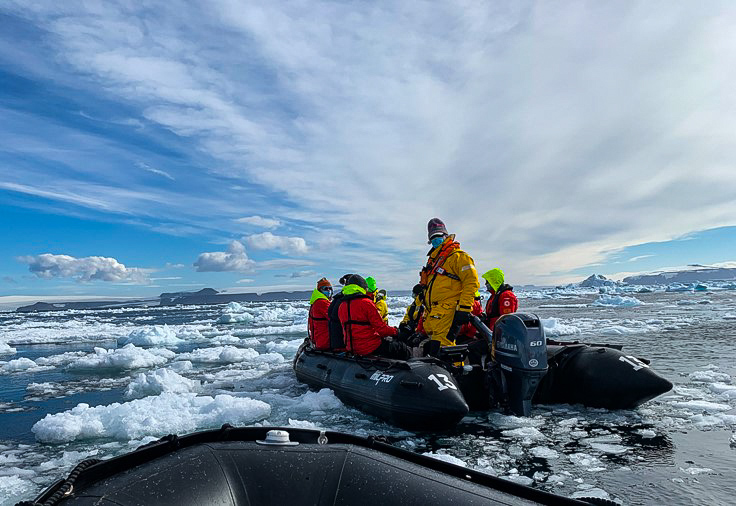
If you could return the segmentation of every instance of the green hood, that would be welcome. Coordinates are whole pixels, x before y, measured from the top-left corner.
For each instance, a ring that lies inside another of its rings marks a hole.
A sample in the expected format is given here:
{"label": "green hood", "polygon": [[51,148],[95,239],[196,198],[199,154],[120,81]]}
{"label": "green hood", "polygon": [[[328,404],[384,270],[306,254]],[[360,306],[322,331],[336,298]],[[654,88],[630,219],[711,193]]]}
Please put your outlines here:
{"label": "green hood", "polygon": [[315,289],[312,293],[309,301],[310,305],[314,304],[318,299],[324,299],[329,300],[329,298],[317,289]]}
{"label": "green hood", "polygon": [[375,292],[377,288],[377,284],[375,279],[372,277],[369,277],[365,278],[368,289],[368,291],[373,292]]}
{"label": "green hood", "polygon": [[342,290],[343,295],[350,295],[354,294],[359,293],[366,295],[366,290],[359,286],[355,284],[348,284],[350,285],[346,285]]}
{"label": "green hood", "polygon": [[494,291],[498,291],[498,289],[504,282],[504,274],[502,270],[498,268],[495,268],[488,271],[482,275],[482,278],[486,280]]}

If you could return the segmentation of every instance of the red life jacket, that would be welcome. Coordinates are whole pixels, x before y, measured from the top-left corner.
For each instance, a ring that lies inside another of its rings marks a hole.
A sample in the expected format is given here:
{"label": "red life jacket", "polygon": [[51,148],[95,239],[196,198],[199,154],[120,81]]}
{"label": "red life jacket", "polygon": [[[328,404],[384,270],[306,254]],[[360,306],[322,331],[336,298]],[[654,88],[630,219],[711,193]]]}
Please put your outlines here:
{"label": "red life jacket", "polygon": [[330,302],[329,300],[320,298],[315,301],[310,307],[308,319],[308,332],[311,340],[316,349],[329,349],[330,345],[328,323],[327,313]]}
{"label": "red life jacket", "polygon": [[493,330],[496,320],[502,315],[512,313],[518,309],[518,300],[512,290],[514,288],[504,283],[488,302],[486,308],[486,316],[489,329]]}
{"label": "red life jacket", "polygon": [[368,355],[374,352],[380,345],[382,341],[382,337],[396,335],[396,329],[386,324],[381,317],[375,305],[369,296],[361,294],[345,295],[338,309],[338,315],[342,326],[346,349],[357,355]]}

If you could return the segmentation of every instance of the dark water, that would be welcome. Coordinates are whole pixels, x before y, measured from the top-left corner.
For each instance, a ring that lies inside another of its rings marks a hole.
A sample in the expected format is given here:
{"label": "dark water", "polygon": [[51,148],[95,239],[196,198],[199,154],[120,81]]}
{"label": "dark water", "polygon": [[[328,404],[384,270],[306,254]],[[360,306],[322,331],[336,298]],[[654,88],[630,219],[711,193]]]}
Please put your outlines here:
{"label": "dark water", "polygon": [[[590,294],[521,299],[523,310],[537,313],[544,321],[553,338],[623,344],[627,353],[652,359],[651,367],[676,385],[674,391],[632,411],[611,412],[572,406],[537,406],[529,420],[492,413],[472,413],[455,429],[446,433],[408,433],[340,404],[330,395],[314,396],[294,380],[289,363],[297,344],[305,335],[306,304],[302,303],[273,303],[248,306],[250,313],[219,307],[196,307],[115,312],[74,312],[33,315],[0,314],[0,338],[18,349],[16,354],[0,356],[0,365],[19,358],[57,357],[57,363],[46,370],[0,373],[0,505],[29,498],[87,456],[108,456],[131,450],[146,438],[77,438],[54,444],[37,442],[31,428],[48,414],[66,412],[81,403],[98,407],[131,401],[123,395],[129,383],[141,372],[174,367],[183,354],[204,348],[253,348],[262,356],[243,360],[223,355],[211,362],[193,360],[191,369],[177,369],[184,378],[199,381],[198,395],[227,394],[261,400],[271,406],[271,414],[258,422],[282,425],[317,426],[363,434],[387,434],[397,446],[461,461],[474,468],[565,495],[584,494],[607,496],[625,504],[732,504],[736,502],[736,449],[728,443],[736,428],[736,396],[719,393],[736,379],[736,292],[725,291],[709,293],[654,293],[634,295],[645,304],[637,307],[597,307],[588,305],[599,296]],[[131,369],[127,366],[74,369],[73,362],[79,357],[63,358],[65,352],[91,353],[95,347],[118,348],[117,339],[166,323],[179,342],[160,345],[177,354],[162,365]],[[235,324],[217,324],[220,314],[247,315]],[[390,300],[393,322],[400,316],[405,300]],[[280,352],[282,361],[272,359]]]}

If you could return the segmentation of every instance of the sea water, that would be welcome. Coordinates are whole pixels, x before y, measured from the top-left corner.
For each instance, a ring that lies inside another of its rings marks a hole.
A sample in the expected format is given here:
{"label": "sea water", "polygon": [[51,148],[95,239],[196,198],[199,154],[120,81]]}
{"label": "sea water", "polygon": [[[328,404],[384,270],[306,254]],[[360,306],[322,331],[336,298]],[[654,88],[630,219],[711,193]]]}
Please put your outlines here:
{"label": "sea water", "polygon": [[[332,429],[360,435],[385,435],[397,446],[524,484],[572,497],[590,496],[605,497],[624,504],[728,504],[736,497],[736,344],[736,291],[729,289],[667,291],[666,287],[653,287],[638,293],[608,293],[572,288],[520,292],[520,310],[536,313],[542,318],[549,338],[621,344],[629,354],[652,359],[651,367],[676,385],[670,392],[631,411],[611,411],[564,405],[534,407],[531,418],[522,418],[495,412],[472,412],[454,429],[444,433],[406,432],[343,404],[330,390],[312,391],[296,381],[290,365],[294,355],[306,335],[307,301],[34,313],[0,313],[0,505],[31,498],[86,457],[102,458],[121,454],[169,433],[185,433],[229,423],[236,425],[271,425]],[[389,297],[390,323],[397,324],[410,299]]]}

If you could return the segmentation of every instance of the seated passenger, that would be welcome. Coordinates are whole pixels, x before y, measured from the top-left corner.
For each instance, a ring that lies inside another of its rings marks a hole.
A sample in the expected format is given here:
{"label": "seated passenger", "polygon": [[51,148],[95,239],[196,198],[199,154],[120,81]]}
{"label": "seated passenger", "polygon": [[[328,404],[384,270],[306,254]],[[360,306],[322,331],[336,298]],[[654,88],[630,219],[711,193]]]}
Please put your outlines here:
{"label": "seated passenger", "polygon": [[347,350],[357,355],[368,355],[373,354],[400,359],[408,359],[411,355],[410,350],[401,342],[384,340],[383,337],[395,336],[397,332],[396,328],[387,325],[382,319],[372,299],[368,294],[366,281],[361,276],[353,275],[348,280],[348,284],[342,290],[343,296],[338,311]]}
{"label": "seated passenger", "polygon": [[388,309],[386,300],[387,296],[387,293],[385,289],[380,289],[375,292],[375,304],[384,322],[388,323]]}
{"label": "seated passenger", "polygon": [[328,325],[328,309],[333,291],[331,284],[326,278],[322,278],[317,282],[317,286],[310,298],[310,307],[308,317],[308,334],[314,348],[320,350],[330,349]]}
{"label": "seated passenger", "polygon": [[[473,324],[469,322],[463,325],[458,332],[457,343],[459,344],[463,344],[476,337],[477,330]],[[480,317],[483,315],[483,309],[481,301],[481,295],[479,291],[476,291],[475,294],[471,314]]]}
{"label": "seated passenger", "polygon": [[413,301],[407,308],[406,313],[399,325],[399,337],[403,340],[407,340],[413,335],[418,332],[423,332],[422,318],[424,313],[424,308],[422,298],[424,290],[424,285],[418,284],[413,287],[412,293]]}
{"label": "seated passenger", "polygon": [[487,303],[483,320],[489,329],[493,330],[496,320],[502,315],[515,312],[518,308],[518,300],[513,291],[514,288],[504,283],[504,274],[502,270],[498,268],[494,268],[483,274],[482,277],[485,281],[485,286],[491,295]]}
{"label": "seated passenger", "polygon": [[[345,351],[345,345],[343,331],[338,314],[339,309],[344,297],[342,291],[334,295],[329,305],[327,315],[328,321],[329,343],[329,349],[336,352],[340,352]],[[349,284],[348,281],[353,274],[344,274],[339,280],[340,285],[345,286]]]}

